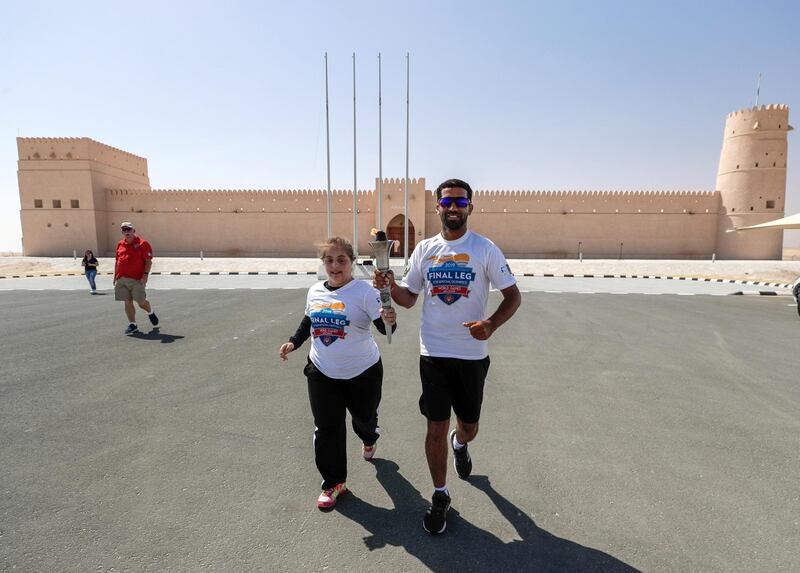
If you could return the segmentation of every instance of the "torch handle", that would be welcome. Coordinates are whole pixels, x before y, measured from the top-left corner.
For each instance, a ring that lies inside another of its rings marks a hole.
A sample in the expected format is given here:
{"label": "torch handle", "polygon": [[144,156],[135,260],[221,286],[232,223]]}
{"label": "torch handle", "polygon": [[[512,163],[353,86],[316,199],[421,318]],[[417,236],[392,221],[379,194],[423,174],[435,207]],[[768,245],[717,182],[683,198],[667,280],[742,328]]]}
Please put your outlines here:
{"label": "torch handle", "polygon": [[[379,289],[382,309],[392,308],[392,303],[390,291],[389,287]],[[391,326],[387,324],[386,327],[386,332],[387,342],[391,345],[391,341],[392,333]]]}

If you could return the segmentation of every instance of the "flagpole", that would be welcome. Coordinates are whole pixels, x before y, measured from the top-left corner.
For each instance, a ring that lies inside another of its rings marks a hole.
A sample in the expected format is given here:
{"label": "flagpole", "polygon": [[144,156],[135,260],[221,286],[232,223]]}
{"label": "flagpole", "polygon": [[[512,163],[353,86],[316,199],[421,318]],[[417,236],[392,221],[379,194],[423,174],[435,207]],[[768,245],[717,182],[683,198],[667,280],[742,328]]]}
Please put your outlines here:
{"label": "flagpole", "polygon": [[758,107],[760,95],[761,74],[760,71],[758,75],[757,89],[757,93],[755,103],[755,107]]}
{"label": "flagpole", "polygon": [[325,53],[325,96],[326,118],[326,134],[327,156],[327,195],[326,199],[327,205],[326,209],[327,213],[327,237],[331,237],[333,233],[332,230],[332,200],[330,176],[330,147],[329,124],[329,108],[328,85],[328,56],[326,51]]}
{"label": "flagpole", "polygon": [[378,96],[379,144],[379,178],[378,191],[377,218],[376,229],[381,230],[382,228],[382,191],[383,187],[382,168],[382,109],[381,86],[381,55],[379,52],[378,57]]}
{"label": "flagpole", "polygon": [[353,203],[353,216],[354,220],[353,227],[353,245],[355,258],[358,259],[358,216],[357,193],[357,174],[356,151],[356,81],[355,52],[353,54],[353,122],[354,170]]}
{"label": "flagpole", "polygon": [[407,106],[406,115],[406,165],[404,185],[404,269],[408,267],[408,257],[409,259],[408,246],[409,241],[408,234],[409,230],[408,213],[408,198],[409,164],[409,96],[410,90],[409,86],[410,72],[409,73],[410,63],[408,51],[406,56],[407,64],[407,98],[406,102]]}

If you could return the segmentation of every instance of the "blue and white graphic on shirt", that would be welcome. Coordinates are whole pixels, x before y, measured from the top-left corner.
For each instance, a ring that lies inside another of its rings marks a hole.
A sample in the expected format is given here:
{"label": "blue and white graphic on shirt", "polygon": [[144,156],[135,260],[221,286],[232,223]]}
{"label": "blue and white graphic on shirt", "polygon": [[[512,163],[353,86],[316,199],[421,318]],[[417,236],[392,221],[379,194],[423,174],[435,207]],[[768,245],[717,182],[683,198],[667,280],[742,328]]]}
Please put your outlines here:
{"label": "blue and white graphic on shirt", "polygon": [[330,303],[316,304],[309,316],[311,320],[311,330],[313,338],[318,338],[325,346],[329,346],[337,340],[346,338],[345,328],[350,323],[345,313],[345,305],[340,302]]}
{"label": "blue and white graphic on shirt", "polygon": [[309,330],[312,342],[308,358],[322,373],[331,378],[342,380],[351,379],[376,363],[380,358],[379,350],[371,332],[373,321],[379,317],[381,308],[378,291],[365,281],[354,280],[334,290],[327,288],[324,281],[320,281],[310,288],[306,300],[305,314],[311,323]]}
{"label": "blue and white graphic on shirt", "polygon": [[461,253],[453,255],[436,256],[430,257],[433,261],[426,274],[426,278],[431,284],[431,295],[436,296],[446,304],[451,305],[462,297],[468,297],[470,292],[469,286],[475,279],[476,274],[472,268],[468,266],[470,258],[467,254]]}
{"label": "blue and white graphic on shirt", "polygon": [[[424,356],[446,357],[473,360],[485,358],[488,354],[488,341],[474,339],[462,323],[486,319],[490,288],[501,290],[515,284],[515,277],[508,270],[508,263],[499,248],[487,238],[468,230],[462,237],[453,241],[448,241],[440,234],[420,241],[410,257],[409,270],[403,281],[412,294],[419,294],[423,299],[423,306],[420,318],[420,353]],[[449,304],[434,292],[435,285],[430,274],[431,268],[444,266],[448,259],[461,264],[458,268],[448,265],[449,272],[470,272],[474,279],[468,283],[468,296],[453,297],[454,302]]]}

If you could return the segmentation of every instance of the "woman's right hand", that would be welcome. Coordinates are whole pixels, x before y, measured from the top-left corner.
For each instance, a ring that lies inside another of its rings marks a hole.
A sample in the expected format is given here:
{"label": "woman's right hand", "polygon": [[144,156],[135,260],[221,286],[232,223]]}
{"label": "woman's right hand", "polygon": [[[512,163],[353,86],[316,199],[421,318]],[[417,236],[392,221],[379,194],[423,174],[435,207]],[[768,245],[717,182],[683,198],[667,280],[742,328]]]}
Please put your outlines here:
{"label": "woman's right hand", "polygon": [[389,270],[385,272],[375,269],[373,276],[373,288],[379,289],[389,287],[391,291],[394,288],[395,280],[393,271]]}
{"label": "woman's right hand", "polygon": [[279,351],[281,360],[285,361],[288,360],[287,355],[293,351],[295,347],[292,342],[289,342],[282,344]]}

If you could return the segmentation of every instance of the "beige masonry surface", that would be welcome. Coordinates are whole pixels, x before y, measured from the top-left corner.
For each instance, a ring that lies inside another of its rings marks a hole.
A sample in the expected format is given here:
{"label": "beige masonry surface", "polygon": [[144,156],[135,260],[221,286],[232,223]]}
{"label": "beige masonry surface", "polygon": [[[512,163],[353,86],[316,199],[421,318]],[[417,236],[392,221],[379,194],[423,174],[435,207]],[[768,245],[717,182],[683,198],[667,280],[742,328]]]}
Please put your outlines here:
{"label": "beige masonry surface", "polygon": [[[715,189],[706,191],[475,191],[471,228],[490,237],[511,258],[594,258],[703,259],[780,259],[783,235],[779,229],[726,234],[727,230],[783,217],[786,188],[788,106],[769,105],[728,114]],[[89,248],[102,255],[111,255],[119,238],[119,223],[131,220],[160,256],[192,256],[202,251],[208,257],[312,257],[327,228],[327,193],[322,190],[162,190],[150,188],[146,159],[86,138],[18,138],[18,168],[24,255],[33,256],[66,256]],[[371,227],[383,228],[399,244],[393,256],[403,256],[404,179],[384,179],[382,187],[382,221],[377,221],[379,182],[376,178],[374,189],[358,192],[358,251],[368,255]],[[408,181],[409,248],[440,230],[433,191],[426,189],[425,178]],[[337,190],[332,193],[333,233],[352,239],[353,221],[353,190]]]}

